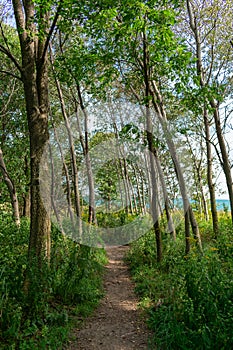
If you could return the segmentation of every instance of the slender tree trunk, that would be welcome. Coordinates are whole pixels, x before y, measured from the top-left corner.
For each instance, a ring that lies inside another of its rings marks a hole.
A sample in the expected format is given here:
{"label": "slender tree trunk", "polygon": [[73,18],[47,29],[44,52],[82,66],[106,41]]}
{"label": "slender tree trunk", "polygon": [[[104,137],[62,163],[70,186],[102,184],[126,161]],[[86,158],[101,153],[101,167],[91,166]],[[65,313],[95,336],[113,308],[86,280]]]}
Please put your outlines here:
{"label": "slender tree trunk", "polygon": [[130,176],[128,175],[129,184],[132,196],[131,196],[133,199],[133,205],[132,210],[133,208],[133,213],[136,212],[134,213],[138,214],[138,207],[136,198],[133,184],[132,183]]}
{"label": "slender tree trunk", "polygon": [[122,147],[118,144],[119,136],[119,135],[116,123],[117,122],[113,121],[113,125],[116,141],[117,139],[117,150],[116,148],[121,174],[122,180],[123,182],[125,198],[125,210],[127,215],[129,213],[129,209],[132,213],[132,204],[129,192],[128,184],[127,179],[127,165],[125,165],[125,158],[124,151],[120,148]]}
{"label": "slender tree trunk", "polygon": [[158,155],[157,151],[158,150],[154,149],[154,152],[156,164],[158,170],[159,178],[161,185],[163,193],[165,210],[166,214],[167,222],[168,226],[168,230],[174,240],[176,239],[176,232],[174,224],[172,217],[170,213],[169,203],[169,199],[168,195],[165,181],[163,172],[160,161]]}
{"label": "slender tree trunk", "polygon": [[189,254],[191,248],[190,239],[190,224],[189,211],[187,210],[184,215],[185,217],[185,253],[188,254]]}
{"label": "slender tree trunk", "polygon": [[150,85],[149,78],[150,80],[149,63],[149,55],[147,43],[146,33],[144,31],[143,36],[143,70],[145,87],[146,109],[146,134],[148,145],[150,165],[151,184],[152,190],[152,212],[153,226],[156,240],[157,258],[157,262],[162,262],[162,241],[160,228],[159,221],[158,198],[158,186],[156,177],[155,164],[155,158],[154,156],[155,152],[153,138],[153,130],[151,116],[149,99],[150,93]]}
{"label": "slender tree trunk", "polygon": [[216,203],[215,190],[215,186],[213,182],[213,160],[211,147],[210,136],[210,129],[208,117],[208,112],[206,106],[204,108],[204,116],[205,134],[206,140],[207,160],[207,177],[208,185],[210,196],[211,213],[212,217],[213,230],[216,237],[217,237],[219,229],[218,220],[218,216]]}
{"label": "slender tree trunk", "polygon": [[138,175],[136,171],[136,169],[134,165],[132,165],[133,170],[134,174],[134,176],[136,183],[137,192],[137,196],[139,207],[139,213],[145,214],[144,213],[144,209],[143,202],[142,200],[140,187],[139,182]]}
{"label": "slender tree trunk", "polygon": [[149,114],[150,112],[148,107],[147,109],[147,131],[146,131],[148,143],[149,150],[150,168],[150,175],[151,181],[150,186],[152,190],[151,207],[153,223],[154,230],[156,239],[157,255],[157,260],[159,263],[162,259],[162,243],[160,227],[159,222],[159,217],[158,196],[158,186],[156,177],[155,166],[154,152],[153,145],[153,136],[151,131],[151,122]]}
{"label": "slender tree trunk", "polygon": [[51,202],[54,213],[58,224],[60,228],[62,234],[65,235],[65,233],[63,229],[62,222],[60,218],[59,211],[58,211],[55,199],[55,189],[56,185],[55,178],[55,174],[54,161],[51,146],[50,142],[49,145],[49,153],[51,168]]}
{"label": "slender tree trunk", "polygon": [[[202,211],[203,209],[205,220],[208,221],[209,219],[208,210],[204,192],[201,171],[201,165],[203,160],[202,157],[203,152],[201,152],[201,156],[199,161],[197,158],[192,149],[192,146],[187,135],[186,136],[186,141],[189,147],[190,152],[193,160],[193,170],[195,179],[195,183],[199,205],[200,211],[202,215]],[[201,151],[202,149],[202,143],[201,145]]]}
{"label": "slender tree trunk", "polygon": [[226,180],[228,191],[230,203],[231,213],[231,219],[233,224],[233,184],[231,172],[231,167],[226,147],[225,142],[222,131],[220,118],[218,105],[212,100],[210,100],[210,104],[214,111],[213,112],[215,124],[216,131],[219,145],[221,151],[222,159],[222,166]]}
{"label": "slender tree trunk", "polygon": [[4,181],[8,189],[10,195],[12,208],[13,213],[13,217],[15,222],[17,226],[20,226],[19,204],[18,201],[17,194],[14,183],[8,173],[6,167],[3,157],[2,149],[0,147],[0,170],[3,176]]}
{"label": "slender tree trunk", "polygon": [[[81,144],[83,148],[83,152],[85,159],[88,180],[89,194],[89,209],[88,222],[97,224],[96,223],[95,202],[94,179],[92,169],[90,154],[89,149],[88,128],[88,116],[87,111],[84,105],[80,87],[76,82],[77,92],[78,90],[79,103],[84,116],[84,123],[85,143],[81,143]],[[76,115],[78,120],[79,126],[80,138],[81,136],[81,130],[80,126],[78,113],[78,109],[76,107]]]}
{"label": "slender tree trunk", "polygon": [[133,213],[133,209],[132,198],[130,191],[130,180],[128,172],[128,168],[124,152],[124,150],[121,150],[121,152],[123,159],[123,166],[124,176],[126,187],[127,195],[126,193],[128,200],[130,213],[132,214]]}
{"label": "slender tree trunk", "polygon": [[[184,210],[184,214],[185,220],[189,219],[191,224],[194,237],[197,241],[200,250],[202,250],[202,246],[201,239],[197,223],[190,204],[187,192],[186,184],[176,150],[176,148],[170,132],[167,125],[167,119],[165,110],[163,104],[162,97],[159,91],[155,82],[153,80],[151,94],[153,98],[152,101],[156,114],[161,125],[163,129],[164,136],[170,152],[173,162],[180,189],[183,202]],[[185,234],[186,234],[186,242],[190,234],[188,230]],[[186,223],[185,227],[188,228],[188,224]],[[185,214],[189,211],[189,215]]]}
{"label": "slender tree trunk", "polygon": [[23,206],[22,215],[23,217],[27,217],[30,218],[30,190],[27,191],[27,192],[23,194]]}
{"label": "slender tree trunk", "polygon": [[137,168],[140,175],[141,183],[141,189],[142,199],[142,203],[143,213],[146,214],[147,210],[146,206],[145,193],[144,178],[142,170],[138,167]]}
{"label": "slender tree trunk", "polygon": [[126,207],[125,206],[124,197],[124,192],[122,186],[122,170],[120,165],[119,158],[118,161],[116,161],[117,172],[118,182],[120,194],[122,208]]}
{"label": "slender tree trunk", "polygon": [[68,212],[72,225],[73,229],[74,227],[74,216],[72,207],[71,192],[70,179],[69,172],[65,159],[63,152],[63,150],[59,140],[55,126],[53,124],[53,127],[55,139],[58,145],[59,150],[61,157],[62,162],[66,180],[66,187],[68,208]]}
{"label": "slender tree trunk", "polygon": [[66,112],[66,108],[60,83],[55,73],[54,67],[53,64],[52,52],[50,49],[50,52],[52,67],[54,74],[55,81],[59,98],[61,106],[62,113],[64,120],[68,136],[69,143],[70,149],[71,162],[74,191],[74,205],[76,214],[77,226],[78,231],[77,229],[78,238],[81,239],[82,235],[82,226],[81,213],[80,196],[79,189],[78,176],[77,163],[76,156],[73,139],[70,123],[69,119]]}

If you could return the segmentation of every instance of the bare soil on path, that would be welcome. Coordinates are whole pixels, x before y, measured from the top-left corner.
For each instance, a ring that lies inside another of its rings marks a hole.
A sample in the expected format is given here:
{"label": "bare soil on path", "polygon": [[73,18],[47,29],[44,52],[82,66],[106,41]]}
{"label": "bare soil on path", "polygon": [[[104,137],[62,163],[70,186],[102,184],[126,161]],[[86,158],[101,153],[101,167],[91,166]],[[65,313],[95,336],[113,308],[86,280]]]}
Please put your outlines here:
{"label": "bare soil on path", "polygon": [[100,304],[92,316],[85,321],[81,328],[74,331],[73,340],[66,349],[71,350],[130,350],[153,349],[148,346],[148,340],[150,333],[146,326],[142,316],[137,307],[138,301],[134,292],[134,285],[130,278],[129,270],[123,259],[128,247],[122,246],[120,247],[107,248],[107,253],[109,261],[106,267],[106,272],[104,276],[104,283],[105,297],[101,300]]}

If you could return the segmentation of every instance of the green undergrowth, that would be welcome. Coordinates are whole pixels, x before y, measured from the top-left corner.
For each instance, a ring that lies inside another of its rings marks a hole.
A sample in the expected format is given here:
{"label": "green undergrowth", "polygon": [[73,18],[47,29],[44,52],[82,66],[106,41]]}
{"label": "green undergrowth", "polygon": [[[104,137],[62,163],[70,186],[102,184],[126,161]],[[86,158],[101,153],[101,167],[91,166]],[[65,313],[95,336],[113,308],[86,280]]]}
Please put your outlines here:
{"label": "green undergrowth", "polygon": [[[25,273],[27,268],[27,251],[29,235],[29,220],[22,220],[20,229],[15,226],[10,216],[6,214],[1,214],[0,227],[0,343],[0,349],[9,350],[17,349],[21,350],[44,349],[58,350],[63,348],[62,344],[66,342],[73,327],[80,322],[92,312],[103,295],[102,282],[103,267],[107,261],[105,252],[101,249],[96,249],[78,245],[66,237],[63,237],[54,226],[52,230],[52,241],[50,266],[45,266],[41,274],[41,278],[36,277],[29,295],[24,292]],[[33,277],[33,268],[29,266],[29,270]]]}
{"label": "green undergrowth", "polygon": [[156,263],[155,246],[155,241],[153,233],[149,233],[132,244],[131,249],[127,257],[136,286],[136,291],[140,297],[140,305],[145,311],[148,317],[148,324],[153,332],[153,348],[168,350],[182,349],[189,350],[226,350],[233,349],[233,229],[228,219],[221,218],[218,238],[214,239],[210,224],[206,223],[200,225],[203,237],[203,254],[199,253],[193,241],[192,250],[189,255],[184,255],[184,244],[182,228],[175,242],[164,236],[164,257],[161,263]]}

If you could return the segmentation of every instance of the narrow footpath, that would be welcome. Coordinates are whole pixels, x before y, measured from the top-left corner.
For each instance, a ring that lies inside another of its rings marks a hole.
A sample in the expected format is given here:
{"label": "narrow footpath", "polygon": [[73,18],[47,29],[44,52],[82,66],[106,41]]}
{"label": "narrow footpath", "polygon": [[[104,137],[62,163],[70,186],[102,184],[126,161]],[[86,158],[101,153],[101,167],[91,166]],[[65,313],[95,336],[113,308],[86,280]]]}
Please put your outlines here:
{"label": "narrow footpath", "polygon": [[101,301],[99,306],[91,317],[86,320],[81,329],[75,330],[73,335],[74,341],[72,341],[66,349],[71,350],[130,350],[151,349],[148,345],[149,332],[137,307],[138,301],[134,292],[134,286],[131,280],[127,265],[124,263],[123,258],[128,248],[129,247],[121,246],[122,247],[107,248],[107,252],[109,260],[104,278],[105,297]]}

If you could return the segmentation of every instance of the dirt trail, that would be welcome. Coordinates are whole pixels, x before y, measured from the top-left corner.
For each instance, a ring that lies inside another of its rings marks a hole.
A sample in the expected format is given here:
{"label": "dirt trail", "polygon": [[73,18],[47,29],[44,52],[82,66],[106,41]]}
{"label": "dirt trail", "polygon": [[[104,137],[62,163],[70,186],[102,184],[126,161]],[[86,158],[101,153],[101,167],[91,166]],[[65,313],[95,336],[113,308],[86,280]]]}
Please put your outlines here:
{"label": "dirt trail", "polygon": [[76,330],[74,336],[75,340],[65,349],[74,350],[130,350],[149,349],[147,343],[149,332],[137,308],[138,301],[134,293],[134,286],[130,278],[127,266],[122,259],[128,248],[124,246],[106,249],[109,259],[104,278],[104,283],[105,295],[92,317],[88,318],[80,330]]}

